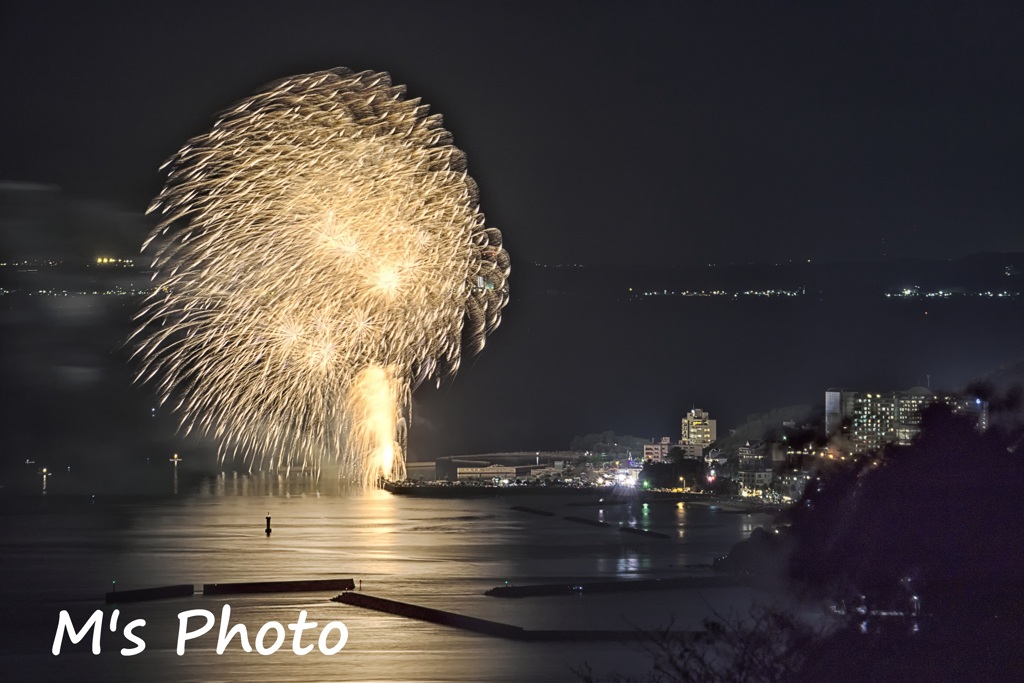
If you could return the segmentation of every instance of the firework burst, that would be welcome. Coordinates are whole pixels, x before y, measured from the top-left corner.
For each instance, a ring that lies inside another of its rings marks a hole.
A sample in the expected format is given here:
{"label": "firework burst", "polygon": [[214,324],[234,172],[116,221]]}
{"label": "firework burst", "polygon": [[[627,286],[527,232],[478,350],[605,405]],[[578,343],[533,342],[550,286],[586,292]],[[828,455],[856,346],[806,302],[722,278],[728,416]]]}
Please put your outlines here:
{"label": "firework burst", "polygon": [[498,230],[486,227],[475,182],[466,174],[466,159],[436,116],[383,73],[349,71],[341,68],[286,79],[271,85],[222,114],[210,131],[188,142],[168,163],[168,182],[149,208],[162,219],[142,248],[152,252],[156,288],[143,307],[136,335],[137,380],[155,383],[162,399],[179,411],[184,429],[215,436],[222,457],[243,456],[257,467],[320,469],[336,460],[343,474],[369,486],[381,478],[404,478],[405,437],[412,392],[422,381],[456,372],[462,353],[480,351],[508,299],[509,260]]}

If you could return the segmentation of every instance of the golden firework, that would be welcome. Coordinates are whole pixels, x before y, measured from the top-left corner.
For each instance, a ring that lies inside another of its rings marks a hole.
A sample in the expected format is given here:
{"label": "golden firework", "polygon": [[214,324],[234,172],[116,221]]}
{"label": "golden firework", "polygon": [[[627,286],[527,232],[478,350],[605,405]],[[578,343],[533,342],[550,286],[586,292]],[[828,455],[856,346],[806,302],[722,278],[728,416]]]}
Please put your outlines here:
{"label": "golden firework", "polygon": [[462,352],[479,352],[508,300],[509,261],[497,229],[486,227],[475,182],[467,175],[465,154],[455,147],[439,116],[391,82],[388,74],[336,69],[280,80],[222,114],[210,131],[189,141],[169,162],[168,182],[149,208],[162,219],[142,248],[152,251],[156,288],[139,315],[137,380],[154,382],[161,396],[181,414],[183,428],[215,436],[223,456],[244,456],[258,467],[321,469],[328,462],[338,461],[342,473],[368,486],[383,478],[404,479],[405,437],[412,391],[424,380],[456,372]]}

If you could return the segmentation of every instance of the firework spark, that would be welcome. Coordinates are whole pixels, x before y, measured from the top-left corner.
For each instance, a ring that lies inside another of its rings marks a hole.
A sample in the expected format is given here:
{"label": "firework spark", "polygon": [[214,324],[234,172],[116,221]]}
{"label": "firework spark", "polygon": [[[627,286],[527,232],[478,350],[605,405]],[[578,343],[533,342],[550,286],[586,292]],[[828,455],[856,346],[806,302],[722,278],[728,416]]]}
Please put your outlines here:
{"label": "firework spark", "polygon": [[142,248],[152,251],[156,288],[139,315],[137,380],[154,382],[162,398],[180,413],[183,427],[216,437],[222,457],[242,456],[258,467],[320,469],[337,460],[343,474],[370,486],[380,478],[404,478],[405,437],[412,392],[422,381],[456,372],[462,352],[479,352],[508,300],[509,261],[497,229],[486,227],[475,182],[466,174],[466,159],[442,125],[441,117],[391,83],[389,74],[338,69],[278,81],[224,113],[208,132],[188,142],[170,161],[167,184],[149,208],[163,218]]}

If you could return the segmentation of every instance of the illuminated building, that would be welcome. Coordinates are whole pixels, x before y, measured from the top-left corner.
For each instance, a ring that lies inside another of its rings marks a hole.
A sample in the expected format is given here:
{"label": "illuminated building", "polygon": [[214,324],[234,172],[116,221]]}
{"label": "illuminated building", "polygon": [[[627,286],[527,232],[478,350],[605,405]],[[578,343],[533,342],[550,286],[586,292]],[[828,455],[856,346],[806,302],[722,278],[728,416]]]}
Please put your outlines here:
{"label": "illuminated building", "polygon": [[739,468],[737,480],[741,485],[747,488],[761,488],[770,485],[773,479],[771,452],[769,446],[762,441],[748,441],[738,449],[739,463]]}
{"label": "illuminated building", "polygon": [[785,497],[795,500],[799,500],[802,496],[812,476],[809,472],[800,470],[783,473],[775,478],[775,488]]}
{"label": "illuminated building", "polygon": [[920,430],[921,415],[925,408],[936,403],[948,406],[955,414],[975,415],[978,430],[984,431],[988,426],[988,403],[980,400],[955,394],[938,394],[924,387],[916,387],[906,391],[881,393],[871,392],[858,392],[831,389],[825,392],[826,429],[827,435],[844,437],[848,440],[850,451],[856,453],[874,450],[885,444],[908,445]]}
{"label": "illuminated building", "polygon": [[659,442],[644,445],[643,459],[658,462],[664,461],[668,459],[669,452],[672,447],[671,438],[666,436],[661,438]]}
{"label": "illuminated building", "polygon": [[[476,478],[490,474],[489,476],[508,475],[510,469],[512,477],[521,478],[535,476],[537,472],[547,469],[561,471],[567,461],[575,457],[575,453],[562,451],[536,452],[526,452],[481,454],[475,455],[445,456],[435,459],[433,479],[454,481],[459,479]],[[509,468],[500,474],[497,470],[487,470],[490,466]],[[423,472],[422,476],[430,476]]]}
{"label": "illuminated building", "polygon": [[736,481],[745,488],[765,488],[772,484],[773,474],[771,470],[753,470],[749,471],[741,470],[737,473]]}
{"label": "illuminated building", "polygon": [[506,479],[512,479],[516,478],[518,468],[514,466],[506,466],[494,464],[483,467],[461,467],[457,468],[457,480],[483,480]]}
{"label": "illuminated building", "polygon": [[716,420],[710,418],[708,412],[695,408],[682,419],[682,433],[680,444],[687,445],[697,445],[704,447],[709,445],[717,439]]}

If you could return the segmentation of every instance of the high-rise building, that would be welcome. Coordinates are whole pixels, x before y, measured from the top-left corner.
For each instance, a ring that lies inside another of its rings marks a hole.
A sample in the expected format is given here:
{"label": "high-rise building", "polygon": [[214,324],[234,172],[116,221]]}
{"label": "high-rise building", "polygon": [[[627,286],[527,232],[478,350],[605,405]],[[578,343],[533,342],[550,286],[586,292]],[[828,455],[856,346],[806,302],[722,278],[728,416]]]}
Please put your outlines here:
{"label": "high-rise building", "polygon": [[954,413],[974,415],[979,430],[984,431],[988,426],[988,404],[980,399],[964,397],[956,394],[938,394],[923,387],[916,387],[907,391],[895,392],[858,392],[831,389],[825,392],[826,431],[829,436],[840,436],[848,439],[850,451],[858,453],[870,451],[889,443],[908,445],[920,430],[921,414],[927,406],[938,403],[948,406]]}
{"label": "high-rise building", "polygon": [[717,439],[716,420],[710,418],[708,413],[700,409],[694,408],[682,419],[682,434],[680,443],[687,445],[699,445],[705,448]]}

